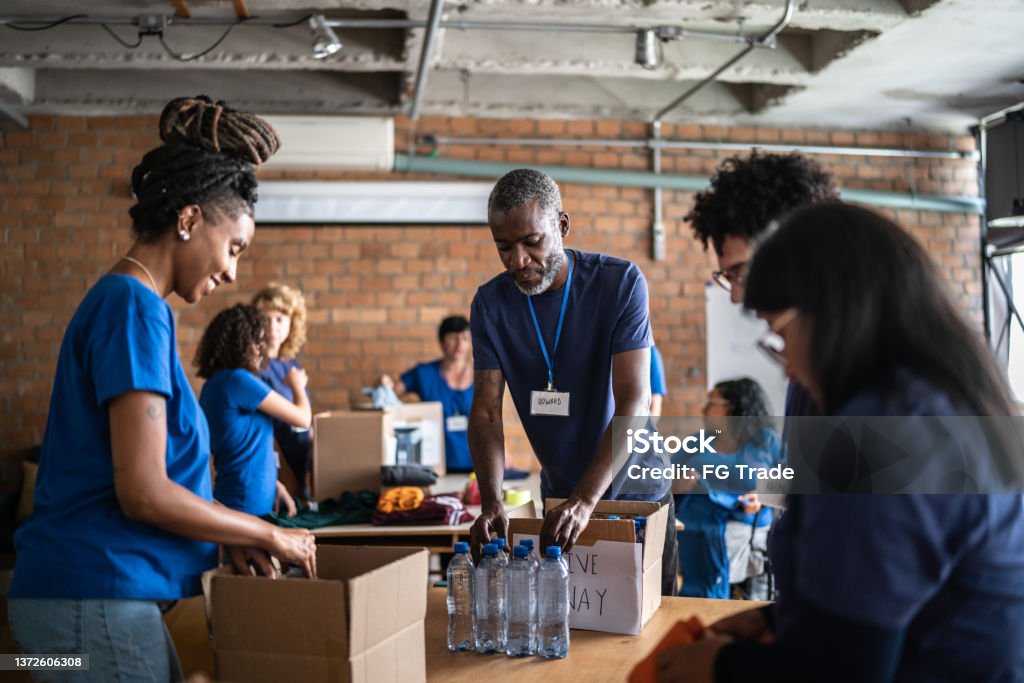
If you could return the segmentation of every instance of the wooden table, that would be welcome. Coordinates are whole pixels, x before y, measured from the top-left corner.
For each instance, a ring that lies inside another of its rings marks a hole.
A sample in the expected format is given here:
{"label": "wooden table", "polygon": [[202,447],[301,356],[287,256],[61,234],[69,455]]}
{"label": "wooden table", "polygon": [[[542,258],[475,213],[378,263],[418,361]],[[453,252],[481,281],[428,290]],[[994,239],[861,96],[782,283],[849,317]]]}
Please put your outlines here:
{"label": "wooden table", "polygon": [[765,604],[759,602],[689,598],[663,598],[662,605],[638,636],[632,636],[580,630],[571,630],[569,655],[563,660],[546,660],[540,657],[512,658],[502,655],[484,655],[476,653],[450,653],[447,649],[447,615],[444,589],[429,589],[425,629],[427,683],[499,683],[503,681],[518,683],[548,683],[560,681],[584,681],[588,683],[624,683],[632,667],[650,651],[677,621],[696,615],[706,625],[735,613]]}

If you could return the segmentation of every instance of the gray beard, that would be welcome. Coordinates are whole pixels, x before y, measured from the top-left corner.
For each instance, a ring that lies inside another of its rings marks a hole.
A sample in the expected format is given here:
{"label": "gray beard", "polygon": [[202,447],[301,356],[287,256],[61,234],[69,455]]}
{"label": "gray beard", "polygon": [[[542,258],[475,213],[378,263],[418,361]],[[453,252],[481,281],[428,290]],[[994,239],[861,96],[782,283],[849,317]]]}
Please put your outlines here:
{"label": "gray beard", "polygon": [[513,282],[517,288],[524,294],[528,296],[532,296],[543,293],[548,290],[557,276],[565,260],[565,253],[563,248],[560,234],[556,233],[558,242],[557,247],[546,259],[541,281],[536,286],[529,288],[523,288],[513,277]]}

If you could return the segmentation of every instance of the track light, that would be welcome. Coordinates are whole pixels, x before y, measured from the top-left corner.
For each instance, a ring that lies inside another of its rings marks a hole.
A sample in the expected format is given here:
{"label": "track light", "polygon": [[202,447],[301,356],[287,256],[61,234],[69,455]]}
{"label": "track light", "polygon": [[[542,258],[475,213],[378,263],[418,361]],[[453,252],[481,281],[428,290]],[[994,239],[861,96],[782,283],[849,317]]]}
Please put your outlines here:
{"label": "track light", "polygon": [[658,67],[661,60],[660,47],[655,29],[645,29],[637,31],[636,38],[636,47],[635,62],[639,65],[646,69],[654,69]]}
{"label": "track light", "polygon": [[337,52],[341,49],[342,45],[336,34],[327,24],[323,15],[316,14],[310,17],[309,22],[313,35],[313,39],[312,54],[315,59],[323,59]]}

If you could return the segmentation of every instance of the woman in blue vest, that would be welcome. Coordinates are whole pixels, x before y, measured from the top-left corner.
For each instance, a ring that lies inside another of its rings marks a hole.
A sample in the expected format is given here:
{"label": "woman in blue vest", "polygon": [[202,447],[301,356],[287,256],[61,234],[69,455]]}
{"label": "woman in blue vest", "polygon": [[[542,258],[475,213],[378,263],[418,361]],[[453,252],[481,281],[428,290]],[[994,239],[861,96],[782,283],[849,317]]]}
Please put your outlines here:
{"label": "woman in blue vest", "polygon": [[265,358],[267,320],[254,306],[238,304],[222,311],[212,320],[200,341],[194,362],[200,377],[206,379],[198,400],[209,423],[215,476],[213,493],[215,500],[230,508],[261,517],[281,509],[289,516],[295,516],[296,507],[290,495],[278,478],[278,459],[273,447],[273,419],[300,428],[309,428],[311,412],[305,389],[307,378],[302,368],[292,368],[284,378],[293,398],[287,399],[267,385],[257,374]]}
{"label": "woman in blue vest", "polygon": [[[289,401],[294,401],[294,391],[287,378],[293,370],[304,371],[297,357],[307,338],[307,310],[302,292],[297,288],[281,283],[270,283],[255,295],[251,303],[259,309],[266,318],[267,327],[266,348],[267,360],[259,370],[259,378]],[[286,466],[280,472],[282,480],[294,496],[304,501],[309,499],[309,477],[312,465],[312,431],[308,426],[303,428],[274,417],[273,422],[273,433]],[[308,388],[304,388],[306,399],[311,402]]]}
{"label": "woman in blue vest", "polygon": [[273,155],[279,139],[266,121],[200,97],[175,99],[164,108],[158,127],[163,144],[147,153],[131,175],[136,204],[130,209],[135,243],[87,293],[66,329],[59,356],[35,493],[35,510],[14,536],[17,559],[10,591],[9,616],[15,639],[26,654],[88,653],[89,672],[47,672],[49,681],[179,681],[182,675],[158,603],[200,594],[200,575],[217,564],[217,543],[229,546],[236,568],[272,574],[271,556],[303,567],[308,575],[315,576],[315,544],[309,533],[281,529],[214,503],[211,498],[209,431],[178,357],[174,312],[164,299],[173,293],[191,305],[235,278],[238,259],[254,239],[255,166]]}
{"label": "woman in blue vest", "polygon": [[[438,328],[438,339],[443,355],[441,359],[419,364],[402,374],[400,382],[393,387],[399,397],[407,393],[416,393],[422,401],[436,401],[442,403],[445,423],[446,471],[452,473],[474,471],[467,436],[469,410],[473,399],[473,369],[471,339],[468,320],[462,316],[451,316],[444,319]],[[386,375],[381,378],[381,384],[386,386],[393,385],[393,380]]]}
{"label": "woman in blue vest", "polygon": [[[710,636],[693,645],[669,651],[660,658],[660,681],[1019,681],[1024,679],[1024,465],[1019,420],[1005,377],[982,338],[963,320],[929,254],[907,233],[887,218],[853,205],[827,204],[797,210],[756,249],[746,282],[744,304],[767,322],[774,336],[765,339],[793,381],[800,383],[827,418],[787,421],[790,463],[798,472],[793,484],[818,482],[830,495],[788,495],[786,511],[776,523],[769,548],[779,597],[775,606],[747,611],[712,625]],[[814,470],[804,467],[816,435],[823,458]],[[857,424],[857,444],[841,430]],[[899,450],[888,448],[898,438]]]}

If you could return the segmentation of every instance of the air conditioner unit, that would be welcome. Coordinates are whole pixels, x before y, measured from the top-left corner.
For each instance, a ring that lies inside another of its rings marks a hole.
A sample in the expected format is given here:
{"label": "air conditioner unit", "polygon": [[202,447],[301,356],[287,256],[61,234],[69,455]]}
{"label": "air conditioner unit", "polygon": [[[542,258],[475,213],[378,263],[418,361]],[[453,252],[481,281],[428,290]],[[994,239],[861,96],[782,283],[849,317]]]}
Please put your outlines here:
{"label": "air conditioner unit", "polygon": [[354,170],[391,170],[394,162],[394,132],[393,119],[384,117],[324,117],[302,116],[266,116],[266,120],[275,127],[281,140],[281,148],[265,165],[270,168],[334,169]]}

